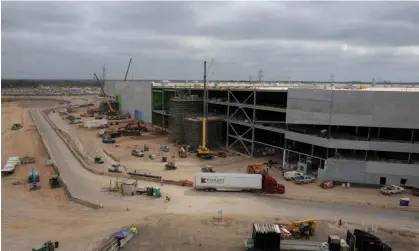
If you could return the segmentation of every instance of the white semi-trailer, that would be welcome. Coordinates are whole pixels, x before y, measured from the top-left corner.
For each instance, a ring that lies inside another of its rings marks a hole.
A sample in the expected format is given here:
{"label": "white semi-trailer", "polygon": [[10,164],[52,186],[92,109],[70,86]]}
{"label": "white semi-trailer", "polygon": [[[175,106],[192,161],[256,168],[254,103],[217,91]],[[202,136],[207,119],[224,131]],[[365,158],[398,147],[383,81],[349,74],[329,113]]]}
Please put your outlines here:
{"label": "white semi-trailer", "polygon": [[194,184],[196,190],[215,191],[255,191],[269,193],[277,193],[281,194],[285,192],[285,186],[281,184],[278,184],[276,180],[272,177],[267,175],[255,174],[231,173],[209,173],[203,172],[195,174],[195,180]]}
{"label": "white semi-trailer", "polygon": [[232,191],[255,190],[262,190],[262,175],[258,174],[227,173],[197,173],[195,176],[195,189],[201,190],[214,191]]}

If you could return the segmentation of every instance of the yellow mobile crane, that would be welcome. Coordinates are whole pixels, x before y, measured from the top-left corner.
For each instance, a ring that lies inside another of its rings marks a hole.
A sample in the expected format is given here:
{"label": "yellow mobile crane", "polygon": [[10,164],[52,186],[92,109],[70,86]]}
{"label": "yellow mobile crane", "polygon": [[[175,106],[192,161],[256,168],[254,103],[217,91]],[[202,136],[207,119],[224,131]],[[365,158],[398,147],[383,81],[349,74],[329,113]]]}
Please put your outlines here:
{"label": "yellow mobile crane", "polygon": [[[204,61],[204,84],[203,107],[202,128],[202,143],[197,150],[197,156],[204,159],[210,159],[214,156],[212,156],[212,152],[207,148],[206,143],[207,139],[206,126],[208,109],[207,104],[207,85],[206,74],[207,70],[206,65],[206,61]],[[212,65],[213,61],[214,60],[212,60],[208,69],[209,70]]]}
{"label": "yellow mobile crane", "polygon": [[117,113],[113,108],[111,104],[110,105],[109,97],[105,92],[103,87],[100,82],[95,72],[94,74],[93,74],[97,82],[100,87],[105,98],[105,102],[108,104],[109,110],[112,114],[116,114]]}

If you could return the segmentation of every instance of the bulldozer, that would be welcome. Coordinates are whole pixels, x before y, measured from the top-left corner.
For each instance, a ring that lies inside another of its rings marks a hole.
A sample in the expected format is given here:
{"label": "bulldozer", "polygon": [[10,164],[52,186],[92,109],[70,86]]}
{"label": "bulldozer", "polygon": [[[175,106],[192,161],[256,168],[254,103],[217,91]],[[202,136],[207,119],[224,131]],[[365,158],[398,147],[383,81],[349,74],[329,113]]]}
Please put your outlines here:
{"label": "bulldozer", "polygon": [[309,218],[299,221],[293,221],[289,223],[288,229],[297,240],[303,236],[304,236],[308,239],[309,237],[314,235],[316,228],[316,220],[314,219]]}
{"label": "bulldozer", "polygon": [[14,124],[13,124],[11,128],[11,130],[18,130],[24,127],[20,124],[18,123]]}

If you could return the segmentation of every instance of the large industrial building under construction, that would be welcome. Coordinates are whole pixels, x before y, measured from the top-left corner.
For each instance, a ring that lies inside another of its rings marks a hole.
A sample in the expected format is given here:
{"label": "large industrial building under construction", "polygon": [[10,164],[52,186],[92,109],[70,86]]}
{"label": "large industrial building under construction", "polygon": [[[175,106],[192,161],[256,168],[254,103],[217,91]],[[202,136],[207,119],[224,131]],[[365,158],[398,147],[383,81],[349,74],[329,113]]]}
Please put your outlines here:
{"label": "large industrial building under construction", "polygon": [[[419,185],[419,88],[412,86],[395,87],[370,85],[323,84],[255,83],[209,83],[207,90],[208,117],[207,130],[208,145],[210,149],[220,148],[254,157],[274,155],[280,158],[285,166],[293,166],[306,172],[317,172],[319,179],[374,185],[385,184]],[[158,83],[147,81],[106,81],[105,90],[109,95],[120,95],[122,112],[128,112],[137,119],[167,128],[172,142],[181,142],[195,148],[201,143],[202,131],[202,117],[204,92],[203,83],[174,83],[170,82]]]}

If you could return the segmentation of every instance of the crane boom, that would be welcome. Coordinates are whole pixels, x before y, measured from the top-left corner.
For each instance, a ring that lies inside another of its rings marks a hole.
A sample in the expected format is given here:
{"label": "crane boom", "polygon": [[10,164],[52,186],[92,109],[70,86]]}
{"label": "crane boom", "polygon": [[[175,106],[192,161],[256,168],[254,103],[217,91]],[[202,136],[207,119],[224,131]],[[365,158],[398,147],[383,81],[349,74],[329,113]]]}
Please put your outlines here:
{"label": "crane boom", "polygon": [[130,58],[128,66],[126,72],[124,80],[124,83],[127,79],[127,78],[129,71],[132,60],[132,58]]}
{"label": "crane boom", "polygon": [[102,85],[99,80],[95,72],[94,74],[93,74],[98,84],[99,85],[104,96],[107,97],[107,96]]}
{"label": "crane boom", "polygon": [[97,82],[101,89],[104,96],[105,96],[105,100],[108,105],[110,111],[114,113],[115,111],[112,107],[111,103],[110,105],[109,97],[106,93],[97,76],[95,72],[94,74],[93,74]]}

